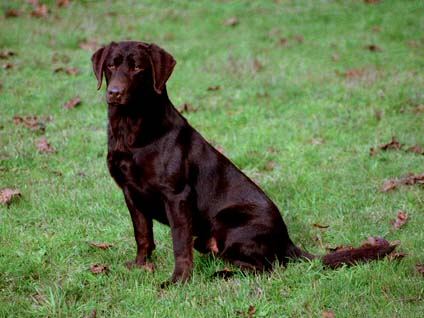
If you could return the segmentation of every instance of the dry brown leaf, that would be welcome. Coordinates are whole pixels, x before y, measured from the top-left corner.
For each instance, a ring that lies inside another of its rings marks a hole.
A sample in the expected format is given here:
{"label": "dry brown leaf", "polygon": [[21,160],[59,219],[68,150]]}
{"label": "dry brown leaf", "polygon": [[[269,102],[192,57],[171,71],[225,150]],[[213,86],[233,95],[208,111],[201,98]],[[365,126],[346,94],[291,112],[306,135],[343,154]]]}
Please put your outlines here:
{"label": "dry brown leaf", "polygon": [[424,264],[416,264],[415,269],[416,267],[417,272],[421,274],[422,275],[424,275]]}
{"label": "dry brown leaf", "polygon": [[21,15],[21,11],[16,9],[9,9],[5,11],[5,17],[8,18],[12,18],[19,17]]}
{"label": "dry brown leaf", "polygon": [[310,142],[313,145],[321,145],[325,143],[325,140],[322,138],[318,137],[316,138],[312,138]]}
{"label": "dry brown leaf", "polygon": [[372,27],[372,32],[377,33],[381,32],[381,26],[377,25],[376,25]]}
{"label": "dry brown leaf", "polygon": [[424,104],[420,105],[418,105],[413,108],[412,111],[413,112],[417,114],[419,113],[423,113],[424,111]]}
{"label": "dry brown leaf", "polygon": [[353,79],[358,78],[365,76],[366,72],[364,69],[351,69],[347,70],[342,74],[345,78],[349,79]]}
{"label": "dry brown leaf", "polygon": [[340,55],[337,53],[333,53],[331,57],[332,61],[337,62],[340,60]]}
{"label": "dry brown leaf", "polygon": [[16,53],[10,50],[3,50],[5,51],[0,51],[0,59],[8,59],[8,58],[16,55]]}
{"label": "dry brown leaf", "polygon": [[364,48],[372,52],[379,52],[383,50],[378,46],[374,44],[368,44],[370,45],[366,45]]}
{"label": "dry brown leaf", "polygon": [[375,156],[378,152],[378,150],[373,147],[371,147],[369,151],[369,155],[371,156]]}
{"label": "dry brown leaf", "polygon": [[424,155],[424,148],[419,145],[414,145],[407,149],[407,152],[410,152],[422,155]]}
{"label": "dry brown leaf", "polygon": [[90,242],[89,244],[93,247],[99,248],[105,250],[110,248],[114,246],[112,245],[114,244],[106,243]]}
{"label": "dry brown leaf", "polygon": [[288,45],[288,39],[284,37],[280,37],[282,38],[279,38],[278,43],[279,45],[284,47]]}
{"label": "dry brown leaf", "polygon": [[65,7],[69,5],[70,4],[70,0],[57,0],[56,3],[57,6],[60,7]]}
{"label": "dry brown leaf", "polygon": [[68,75],[75,75],[79,74],[79,69],[75,67],[58,67],[53,70],[55,74],[56,73],[63,72],[67,74]]}
{"label": "dry brown leaf", "polygon": [[0,190],[0,204],[9,205],[14,199],[19,197],[21,196],[21,192],[17,189],[5,188]]}
{"label": "dry brown leaf", "polygon": [[398,184],[397,180],[393,179],[391,179],[384,181],[384,182],[381,189],[382,192],[387,192],[393,190],[397,188],[399,184]]}
{"label": "dry brown leaf", "polygon": [[80,97],[76,96],[78,97],[73,98],[64,104],[63,107],[67,109],[71,109],[76,107],[77,106],[81,104],[81,100]]}
{"label": "dry brown leaf", "polygon": [[263,167],[264,170],[267,171],[271,171],[275,169],[276,165],[276,163],[274,161],[270,160],[271,161],[267,161],[265,165]]}
{"label": "dry brown leaf", "polygon": [[248,316],[248,318],[253,318],[255,313],[256,313],[256,309],[255,306],[251,305],[250,305],[247,312]]}
{"label": "dry brown leaf", "polygon": [[253,70],[256,72],[258,72],[262,70],[263,69],[263,65],[256,57],[253,61]]}
{"label": "dry brown leaf", "polygon": [[90,266],[90,271],[94,274],[100,274],[107,273],[109,270],[107,266],[102,264],[94,264]]}
{"label": "dry brown leaf", "polygon": [[395,220],[391,222],[393,226],[393,228],[398,229],[400,229],[408,220],[408,213],[407,213],[404,211],[398,211],[398,212],[397,216]]}
{"label": "dry brown leaf", "polygon": [[34,7],[33,11],[31,12],[31,16],[33,17],[40,18],[44,18],[48,16],[49,10],[46,4],[35,4]]}
{"label": "dry brown leaf", "polygon": [[322,317],[325,318],[335,318],[335,313],[331,310],[326,310],[322,312]]}
{"label": "dry brown leaf", "polygon": [[370,4],[376,4],[380,2],[380,0],[364,0],[365,3]]}
{"label": "dry brown leaf", "polygon": [[410,174],[405,177],[398,179],[394,179],[386,180],[383,184],[382,188],[381,189],[382,192],[386,192],[394,189],[401,185],[413,185],[420,184],[418,185],[424,184],[424,173],[420,174]]}
{"label": "dry brown leaf", "polygon": [[238,21],[237,17],[232,17],[228,18],[228,19],[224,21],[224,25],[226,26],[230,26],[233,27],[239,24],[239,19]]}
{"label": "dry brown leaf", "polygon": [[80,42],[79,47],[82,49],[89,51],[94,51],[100,47],[99,43],[94,39],[89,39],[82,42]]}
{"label": "dry brown leaf", "polygon": [[298,43],[299,44],[303,43],[304,41],[304,37],[301,35],[295,35],[291,37],[293,38],[292,39]]}
{"label": "dry brown leaf", "polygon": [[53,153],[57,151],[48,143],[46,137],[43,136],[37,141],[36,146],[39,152],[42,153]]}
{"label": "dry brown leaf", "polygon": [[385,151],[388,150],[400,150],[403,146],[403,144],[402,144],[397,140],[395,136],[393,136],[391,141],[389,143],[383,144],[379,146],[380,149]]}
{"label": "dry brown leaf", "polygon": [[10,63],[6,63],[2,65],[3,69],[8,70],[8,69],[12,69],[14,66],[14,64]]}
{"label": "dry brown leaf", "polygon": [[33,131],[44,133],[46,127],[44,122],[40,120],[37,116],[13,116],[13,121],[15,125],[23,125]]}
{"label": "dry brown leaf", "polygon": [[316,223],[312,224],[312,225],[317,228],[324,229],[329,228],[329,225],[324,225],[317,223]]}
{"label": "dry brown leaf", "polygon": [[213,86],[209,86],[207,89],[207,91],[217,91],[221,89],[221,86],[219,85],[215,85]]}
{"label": "dry brown leaf", "polygon": [[416,174],[418,175],[413,174],[409,174],[405,177],[404,177],[399,180],[400,184],[407,185],[413,185],[420,184],[424,184],[424,173],[420,174]]}
{"label": "dry brown leaf", "polygon": [[184,103],[181,107],[178,108],[178,111],[181,113],[187,113],[196,112],[197,110],[198,109],[192,106],[192,105],[188,103]]}
{"label": "dry brown leaf", "polygon": [[374,110],[374,117],[375,117],[377,121],[381,121],[382,118],[384,114],[385,113],[381,110],[376,110],[378,109]]}

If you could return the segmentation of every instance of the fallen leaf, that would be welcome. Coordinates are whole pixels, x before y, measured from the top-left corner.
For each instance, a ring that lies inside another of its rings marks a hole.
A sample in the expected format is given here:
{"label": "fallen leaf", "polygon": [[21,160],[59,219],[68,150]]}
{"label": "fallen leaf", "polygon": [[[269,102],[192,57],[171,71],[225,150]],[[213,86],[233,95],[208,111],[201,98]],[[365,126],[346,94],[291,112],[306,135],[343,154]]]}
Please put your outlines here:
{"label": "fallen leaf", "polygon": [[238,21],[237,17],[232,17],[228,18],[228,19],[224,21],[224,25],[226,26],[230,26],[233,27],[239,24],[239,19]]}
{"label": "fallen leaf", "polygon": [[11,63],[6,63],[2,65],[3,69],[7,70],[10,69],[11,69],[15,66]]}
{"label": "fallen leaf", "polygon": [[75,75],[79,74],[79,69],[75,67],[58,67],[54,69],[54,73],[64,72],[65,73],[68,75]]}
{"label": "fallen leaf", "polygon": [[304,37],[301,35],[294,35],[292,38],[299,44],[303,43],[304,41]]}
{"label": "fallen leaf", "polygon": [[392,224],[394,229],[398,229],[404,225],[405,225],[408,220],[408,214],[405,212],[401,210],[399,210],[397,214],[397,216],[395,220],[391,221],[391,225]]}
{"label": "fallen leaf", "polygon": [[0,59],[8,59],[8,58],[16,55],[16,53],[10,50],[3,50],[5,51],[0,51]]}
{"label": "fallen leaf", "polygon": [[288,45],[288,39],[284,37],[280,37],[282,38],[279,38],[278,43],[279,45],[284,47]]}
{"label": "fallen leaf", "polygon": [[97,316],[97,311],[98,310],[94,309],[93,310],[89,315],[85,316],[85,318],[96,318]]}
{"label": "fallen leaf", "polygon": [[256,309],[255,306],[251,305],[250,305],[247,312],[248,316],[248,318],[253,318],[255,313],[256,313]]}
{"label": "fallen leaf", "polygon": [[331,310],[326,310],[322,312],[322,317],[325,318],[335,318],[335,315],[333,311]]}
{"label": "fallen leaf", "polygon": [[90,242],[89,244],[93,247],[99,248],[105,250],[110,248],[113,247],[113,244],[107,243],[102,243]]}
{"label": "fallen leaf", "polygon": [[63,107],[67,109],[71,109],[76,107],[77,106],[81,104],[81,100],[80,97],[76,96],[78,97],[73,98],[64,104]]}
{"label": "fallen leaf", "polygon": [[41,305],[46,302],[46,298],[45,295],[44,295],[39,292],[35,293],[37,294],[34,294],[31,296],[33,300],[38,304],[36,305]]}
{"label": "fallen leaf", "polygon": [[385,113],[381,110],[374,110],[374,115],[377,121],[380,121],[382,118],[384,114]]}
{"label": "fallen leaf", "polygon": [[424,275],[424,264],[416,264],[415,269],[416,267],[417,272],[421,274],[422,275]]}
{"label": "fallen leaf", "polygon": [[413,108],[412,111],[413,112],[417,114],[419,113],[423,113],[424,111],[424,104],[420,105],[418,105]]}
{"label": "fallen leaf", "polygon": [[253,70],[256,72],[258,72],[262,70],[263,69],[263,65],[256,57],[253,61]]}
{"label": "fallen leaf", "polygon": [[365,3],[370,4],[376,4],[380,2],[380,0],[364,0]]}
{"label": "fallen leaf", "polygon": [[37,141],[36,146],[39,152],[42,153],[53,153],[57,151],[48,143],[46,137],[43,136]]}
{"label": "fallen leaf", "polygon": [[271,171],[275,169],[276,165],[277,164],[273,161],[267,161],[263,168],[266,171]]}
{"label": "fallen leaf", "polygon": [[178,111],[181,113],[187,113],[196,112],[197,110],[197,108],[194,108],[191,104],[187,103],[184,103],[181,107],[178,108]]}
{"label": "fallen leaf", "polygon": [[21,11],[16,9],[9,9],[5,11],[5,17],[8,18],[12,18],[19,17],[21,15]]}
{"label": "fallen leaf", "polygon": [[56,3],[57,6],[60,7],[65,7],[69,5],[70,4],[70,0],[57,0]]}
{"label": "fallen leaf", "polygon": [[350,69],[346,71],[343,74],[345,78],[352,79],[362,77],[366,74],[366,71],[363,69]]}
{"label": "fallen leaf", "polygon": [[340,57],[338,53],[333,53],[331,59],[332,57],[332,61],[337,62],[340,60]]}
{"label": "fallen leaf", "polygon": [[54,63],[61,62],[67,64],[65,63],[69,63],[70,59],[70,57],[69,56],[65,54],[61,54],[57,52],[54,52],[52,55],[52,62]]}
{"label": "fallen leaf", "polygon": [[381,27],[377,25],[376,25],[372,27],[372,32],[377,33],[381,32]]}
{"label": "fallen leaf", "polygon": [[23,125],[33,131],[44,133],[46,127],[44,122],[40,120],[37,116],[23,116],[25,117],[19,116],[13,116],[13,121],[15,125]]}
{"label": "fallen leaf", "polygon": [[399,180],[400,184],[405,185],[409,185],[424,184],[424,173],[420,174],[416,174],[418,175],[412,174],[410,174],[405,177],[404,177]]}
{"label": "fallen leaf", "polygon": [[324,229],[329,228],[329,225],[323,225],[318,223],[314,223],[313,226],[317,228]]}
{"label": "fallen leaf", "polygon": [[419,145],[414,145],[407,149],[407,152],[410,152],[422,155],[424,155],[424,148]]}
{"label": "fallen leaf", "polygon": [[385,151],[388,150],[400,150],[402,148],[403,144],[400,144],[398,140],[397,140],[395,136],[393,136],[391,141],[389,143],[383,144],[379,146],[380,149]]}
{"label": "fallen leaf", "polygon": [[368,44],[370,45],[366,45],[364,48],[372,52],[379,52],[383,50],[378,46],[374,44]]}
{"label": "fallen leaf", "polygon": [[90,271],[94,274],[100,274],[107,273],[109,270],[107,266],[102,264],[94,264],[90,266]]}
{"label": "fallen leaf", "polygon": [[371,156],[375,156],[378,152],[378,150],[373,147],[371,147],[369,151],[369,155]]}
{"label": "fallen leaf", "polygon": [[209,86],[207,89],[207,91],[216,91],[221,89],[221,86],[220,85],[217,85],[213,86]]}
{"label": "fallen leaf", "polygon": [[94,39],[90,39],[82,42],[80,42],[79,47],[82,49],[89,51],[94,51],[100,47],[99,43]]}
{"label": "fallen leaf", "polygon": [[49,9],[48,8],[46,4],[37,4],[33,6],[35,7],[31,13],[32,18],[33,17],[40,18],[44,18],[48,16]]}
{"label": "fallen leaf", "polygon": [[311,139],[310,143],[313,145],[321,145],[325,143],[324,139],[319,137]]}
{"label": "fallen leaf", "polygon": [[384,182],[381,189],[382,192],[387,192],[393,190],[397,188],[399,184],[398,184],[397,180],[391,179],[384,181]]}
{"label": "fallen leaf", "polygon": [[21,196],[21,192],[17,189],[5,188],[0,190],[0,203],[8,206],[13,200]]}

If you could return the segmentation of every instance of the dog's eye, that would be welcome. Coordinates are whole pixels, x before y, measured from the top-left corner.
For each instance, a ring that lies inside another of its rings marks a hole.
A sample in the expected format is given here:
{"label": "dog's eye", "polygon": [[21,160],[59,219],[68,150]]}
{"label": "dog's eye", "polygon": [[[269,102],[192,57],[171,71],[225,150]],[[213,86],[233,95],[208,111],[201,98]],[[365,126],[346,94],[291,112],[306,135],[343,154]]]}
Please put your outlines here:
{"label": "dog's eye", "polygon": [[144,69],[139,66],[135,66],[133,70],[136,74],[137,73],[143,71],[143,70]]}
{"label": "dog's eye", "polygon": [[114,71],[116,69],[115,65],[109,65],[107,66],[109,70]]}

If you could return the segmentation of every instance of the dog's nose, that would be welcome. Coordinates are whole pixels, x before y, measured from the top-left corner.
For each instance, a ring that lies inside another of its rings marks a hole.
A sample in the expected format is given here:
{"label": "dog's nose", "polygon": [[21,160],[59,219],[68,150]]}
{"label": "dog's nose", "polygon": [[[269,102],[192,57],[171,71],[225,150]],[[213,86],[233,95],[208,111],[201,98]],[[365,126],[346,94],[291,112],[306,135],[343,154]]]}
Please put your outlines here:
{"label": "dog's nose", "polygon": [[119,88],[119,87],[114,86],[109,88],[108,89],[108,97],[113,99],[117,99],[120,98],[123,92],[123,88]]}

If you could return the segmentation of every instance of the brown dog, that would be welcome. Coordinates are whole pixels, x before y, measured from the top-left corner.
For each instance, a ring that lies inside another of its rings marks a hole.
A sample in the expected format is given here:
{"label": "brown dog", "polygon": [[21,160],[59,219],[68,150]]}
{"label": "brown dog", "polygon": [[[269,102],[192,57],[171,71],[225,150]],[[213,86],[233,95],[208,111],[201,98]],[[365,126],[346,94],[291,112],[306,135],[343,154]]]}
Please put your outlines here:
{"label": "brown dog", "polygon": [[[291,241],[279,210],[266,194],[229,160],[206,141],[175,109],[168,97],[165,85],[176,63],[171,55],[156,45],[140,42],[126,41],[118,43],[113,42],[95,52],[92,58],[93,67],[100,89],[104,73],[107,83],[108,123],[108,151],[107,160],[110,173],[122,190],[133,222],[137,251],[136,259],[131,265],[153,269],[148,259],[155,247],[152,228],[153,219],[171,227],[175,261],[175,268],[170,282],[185,281],[191,276],[193,265],[193,247],[204,253],[210,252],[245,269],[261,271],[270,270],[275,261],[285,264],[289,258],[314,258],[309,254],[302,251]],[[385,243],[377,246],[329,254],[323,258],[325,264],[333,267],[343,263],[349,264],[359,260],[377,259],[392,251],[394,247]]]}

